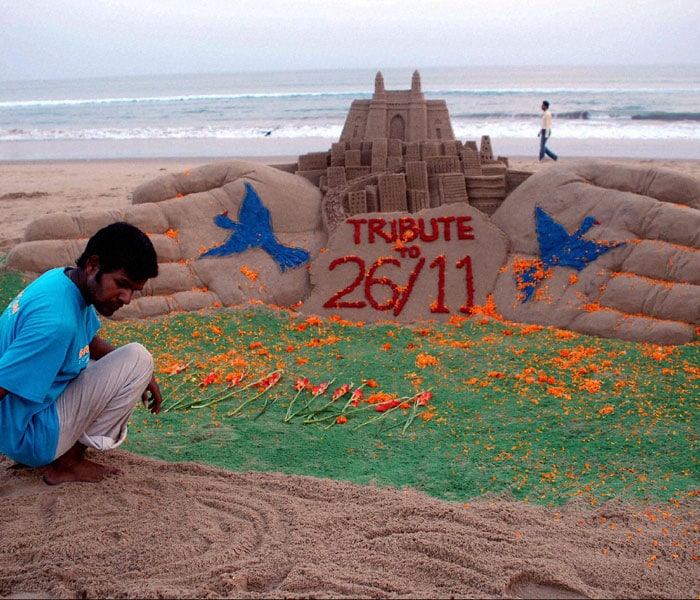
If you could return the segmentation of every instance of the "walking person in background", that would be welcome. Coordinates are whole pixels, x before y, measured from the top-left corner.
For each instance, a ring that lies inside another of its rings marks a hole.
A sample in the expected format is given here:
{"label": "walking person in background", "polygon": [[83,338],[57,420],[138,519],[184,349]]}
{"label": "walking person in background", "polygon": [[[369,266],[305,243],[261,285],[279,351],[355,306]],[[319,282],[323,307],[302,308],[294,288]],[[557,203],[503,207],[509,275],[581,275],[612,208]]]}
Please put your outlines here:
{"label": "walking person in background", "polygon": [[552,115],[549,109],[550,103],[546,100],[544,100],[541,107],[543,112],[540,132],[537,134],[540,138],[540,148],[539,157],[540,161],[543,160],[546,155],[556,161],[558,157],[555,153],[548,149],[546,145],[551,135],[552,125]]}

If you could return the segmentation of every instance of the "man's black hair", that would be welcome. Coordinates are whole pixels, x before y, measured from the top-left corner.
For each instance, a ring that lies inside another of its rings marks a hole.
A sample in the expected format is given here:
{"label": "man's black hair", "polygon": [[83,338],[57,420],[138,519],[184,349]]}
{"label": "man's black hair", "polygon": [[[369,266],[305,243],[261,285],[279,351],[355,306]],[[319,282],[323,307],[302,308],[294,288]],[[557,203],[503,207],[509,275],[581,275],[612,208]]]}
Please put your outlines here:
{"label": "man's black hair", "polygon": [[550,104],[549,101],[545,100],[544,100],[542,104],[547,108],[549,108]]}
{"label": "man's black hair", "polygon": [[152,243],[146,234],[136,227],[126,222],[116,222],[101,229],[90,238],[83,253],[76,263],[78,267],[84,268],[89,258],[95,254],[99,259],[100,272],[109,273],[123,268],[130,279],[137,281],[145,281],[158,275],[157,255]]}

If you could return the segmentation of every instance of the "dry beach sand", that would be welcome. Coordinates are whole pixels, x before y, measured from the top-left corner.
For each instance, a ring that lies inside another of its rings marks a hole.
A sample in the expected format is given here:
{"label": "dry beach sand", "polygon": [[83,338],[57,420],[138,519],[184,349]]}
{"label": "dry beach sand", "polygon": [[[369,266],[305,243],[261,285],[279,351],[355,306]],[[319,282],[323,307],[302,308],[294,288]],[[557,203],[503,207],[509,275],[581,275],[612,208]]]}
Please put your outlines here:
{"label": "dry beach sand", "polygon": [[[344,597],[431,597],[586,598],[635,597],[698,598],[700,594],[700,550],[697,497],[692,505],[630,507],[614,500],[599,507],[572,503],[558,510],[484,497],[466,504],[445,502],[412,490],[395,490],[271,473],[228,473],[197,464],[166,464],[119,450],[99,457],[99,461],[122,468],[123,474],[96,484],[77,484],[49,487],[42,482],[40,470],[15,469],[5,457],[0,458],[0,597],[243,597],[247,598]],[[26,223],[45,213],[127,206],[132,188],[157,176],[220,160],[203,158],[96,161],[0,162],[0,257],[21,240]],[[633,161],[668,167],[700,178],[700,161]],[[511,168],[535,171],[553,163],[511,158]],[[272,164],[292,162],[284,157],[264,160]]]}
{"label": "dry beach sand", "polygon": [[0,595],[15,597],[237,597],[254,598],[397,597],[406,598],[495,597],[528,598],[696,597],[700,591],[697,568],[690,568],[692,523],[685,507],[675,507],[674,517],[653,507],[629,508],[613,501],[595,510],[571,504],[559,510],[486,498],[465,504],[443,502],[411,490],[400,491],[275,473],[227,473],[197,464],[168,464],[115,450],[99,460],[122,469],[124,473],[99,484],[44,485],[34,471],[8,469],[10,461],[0,460],[0,499],[3,542],[0,546]]}

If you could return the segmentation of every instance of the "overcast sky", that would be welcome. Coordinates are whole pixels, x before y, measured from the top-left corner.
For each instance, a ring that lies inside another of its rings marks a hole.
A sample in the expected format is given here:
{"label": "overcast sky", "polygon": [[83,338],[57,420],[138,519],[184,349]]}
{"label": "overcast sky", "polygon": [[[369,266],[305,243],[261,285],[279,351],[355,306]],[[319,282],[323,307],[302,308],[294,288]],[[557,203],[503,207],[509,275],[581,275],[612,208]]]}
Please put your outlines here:
{"label": "overcast sky", "polygon": [[371,68],[485,65],[640,64],[700,64],[700,0],[343,0],[0,0],[0,80],[177,73],[336,68]]}

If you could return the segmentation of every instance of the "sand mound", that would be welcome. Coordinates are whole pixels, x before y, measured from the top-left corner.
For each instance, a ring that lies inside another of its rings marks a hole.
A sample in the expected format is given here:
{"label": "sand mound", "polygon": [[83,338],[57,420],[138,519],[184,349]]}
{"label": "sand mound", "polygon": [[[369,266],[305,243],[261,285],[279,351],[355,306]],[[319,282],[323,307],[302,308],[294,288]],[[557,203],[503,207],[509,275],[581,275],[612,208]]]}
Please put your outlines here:
{"label": "sand mound", "polygon": [[563,164],[535,174],[517,188],[493,215],[492,220],[508,237],[511,243],[509,262],[500,274],[494,292],[497,309],[508,320],[552,326],[591,335],[659,344],[684,344],[693,341],[700,316],[700,180],[666,169],[617,165],[607,161],[588,159]]}
{"label": "sand mound", "polygon": [[[307,180],[267,165],[232,159],[158,177],[134,188],[132,205],[120,208],[43,215],[27,224],[24,241],[11,249],[4,267],[36,276],[51,268],[74,263],[92,234],[113,221],[125,220],[148,233],[158,254],[160,275],[150,281],[132,303],[118,312],[116,318],[149,317],[181,310],[191,311],[214,306],[242,304],[250,300],[285,306],[295,304],[307,296],[310,290],[309,276],[304,265],[325,246],[326,236],[322,230],[320,209],[321,192]],[[249,185],[258,203],[247,202]],[[217,221],[225,216],[225,225]]]}
{"label": "sand mound", "polygon": [[505,597],[528,598],[621,597],[695,597],[700,591],[697,568],[691,568],[692,541],[686,539],[680,548],[670,543],[693,523],[656,517],[658,509],[646,507],[638,512],[614,502],[594,510],[569,505],[559,511],[520,503],[482,500],[465,505],[437,500],[412,490],[380,489],[333,481],[270,473],[227,473],[197,464],[167,464],[119,451],[99,458],[123,469],[123,474],[100,483],[46,487],[36,470],[15,470],[7,459],[0,459],[0,495],[2,543],[0,551],[0,595],[14,597],[413,597]]}

